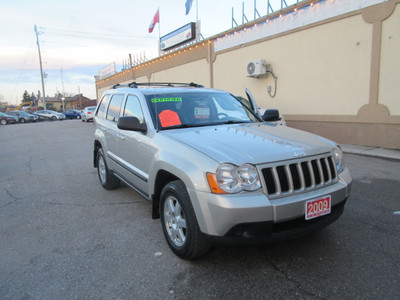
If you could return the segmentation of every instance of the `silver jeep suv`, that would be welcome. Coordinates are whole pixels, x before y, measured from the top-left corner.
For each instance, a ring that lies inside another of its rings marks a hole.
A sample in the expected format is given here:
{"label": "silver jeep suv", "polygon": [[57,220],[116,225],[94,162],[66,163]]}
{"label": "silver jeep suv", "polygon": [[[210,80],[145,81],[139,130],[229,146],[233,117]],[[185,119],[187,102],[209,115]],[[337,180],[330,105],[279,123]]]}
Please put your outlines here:
{"label": "silver jeep suv", "polygon": [[192,259],[205,254],[214,243],[242,244],[247,243],[262,243],[308,233],[332,223],[341,215],[350,192],[352,178],[348,169],[344,165],[340,148],[333,142],[321,137],[274,123],[279,116],[278,110],[267,111],[263,116],[259,115],[253,98],[247,105],[228,92],[214,89],[208,89],[196,84],[149,83],[143,84],[133,82],[127,86],[117,85],[105,92],[95,111],[94,165],[97,169],[101,185],[108,190],[115,188],[123,181],[152,203],[152,218],[160,218],[166,241],[173,252],[181,258]]}

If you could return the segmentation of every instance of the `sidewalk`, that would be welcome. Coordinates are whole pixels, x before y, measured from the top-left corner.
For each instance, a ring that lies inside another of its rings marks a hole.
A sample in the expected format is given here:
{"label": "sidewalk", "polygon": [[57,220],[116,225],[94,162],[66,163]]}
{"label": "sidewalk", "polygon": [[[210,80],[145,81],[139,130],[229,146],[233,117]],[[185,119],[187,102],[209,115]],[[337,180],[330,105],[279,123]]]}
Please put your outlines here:
{"label": "sidewalk", "polygon": [[385,149],[381,148],[366,146],[352,145],[346,144],[342,144],[340,145],[344,153],[362,155],[375,157],[382,158],[400,160],[400,150]]}

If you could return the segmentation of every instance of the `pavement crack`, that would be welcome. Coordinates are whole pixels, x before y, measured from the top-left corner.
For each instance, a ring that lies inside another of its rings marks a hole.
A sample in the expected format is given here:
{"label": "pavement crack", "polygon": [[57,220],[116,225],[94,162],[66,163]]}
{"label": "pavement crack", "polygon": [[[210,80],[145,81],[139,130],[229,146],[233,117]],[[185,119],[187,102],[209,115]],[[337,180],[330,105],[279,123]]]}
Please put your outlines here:
{"label": "pavement crack", "polygon": [[30,172],[32,172],[32,168],[31,163],[32,165],[33,157],[30,155],[29,154],[29,159],[27,163],[28,168]]}
{"label": "pavement crack", "polygon": [[38,203],[51,205],[58,206],[71,206],[90,207],[106,206],[121,205],[128,205],[133,204],[142,203],[141,201],[133,202],[128,202],[108,203],[95,203],[91,204],[71,203],[67,203],[51,201],[38,201]]}
{"label": "pavement crack", "polygon": [[3,189],[12,200],[8,202],[3,205],[0,206],[0,208],[3,208],[19,200],[20,200],[20,199],[11,193],[8,189],[4,188]]}
{"label": "pavement crack", "polygon": [[289,282],[293,283],[302,293],[312,297],[325,300],[326,299],[318,295],[308,291],[297,281],[288,275],[285,271],[280,268],[274,263],[269,259],[268,260],[269,262],[272,267],[277,271]]}

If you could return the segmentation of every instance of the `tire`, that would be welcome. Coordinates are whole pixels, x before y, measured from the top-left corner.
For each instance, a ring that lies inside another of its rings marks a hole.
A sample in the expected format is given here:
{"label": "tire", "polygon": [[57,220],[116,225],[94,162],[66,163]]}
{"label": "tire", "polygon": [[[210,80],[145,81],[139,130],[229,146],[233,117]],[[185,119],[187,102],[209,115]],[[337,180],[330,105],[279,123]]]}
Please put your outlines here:
{"label": "tire", "polygon": [[182,181],[178,180],[169,183],[164,187],[161,193],[160,206],[160,213],[162,226],[164,235],[171,250],[179,257],[183,259],[195,259],[207,253],[210,249],[210,245],[200,230],[196,218],[186,187]]}
{"label": "tire", "polygon": [[100,148],[97,153],[97,167],[99,180],[101,184],[106,190],[110,190],[114,189],[118,187],[120,183],[120,180],[113,175],[109,170],[107,166],[102,148]]}
{"label": "tire", "polygon": [[1,119],[0,124],[2,125],[6,125],[7,124],[7,120],[5,119]]}
{"label": "tire", "polygon": [[20,123],[26,123],[26,120],[23,118],[21,118],[20,121]]}
{"label": "tire", "polygon": [[58,120],[57,119],[57,117],[53,116],[51,117],[52,121]]}

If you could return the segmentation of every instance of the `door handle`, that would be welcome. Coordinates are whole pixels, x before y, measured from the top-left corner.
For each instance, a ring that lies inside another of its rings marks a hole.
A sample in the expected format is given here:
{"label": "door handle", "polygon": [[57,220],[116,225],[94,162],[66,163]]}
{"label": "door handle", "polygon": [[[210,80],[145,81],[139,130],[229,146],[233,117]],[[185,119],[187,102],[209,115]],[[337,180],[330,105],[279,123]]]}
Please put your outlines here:
{"label": "door handle", "polygon": [[121,140],[125,140],[125,136],[121,135],[122,134],[117,134],[117,137],[121,139]]}

